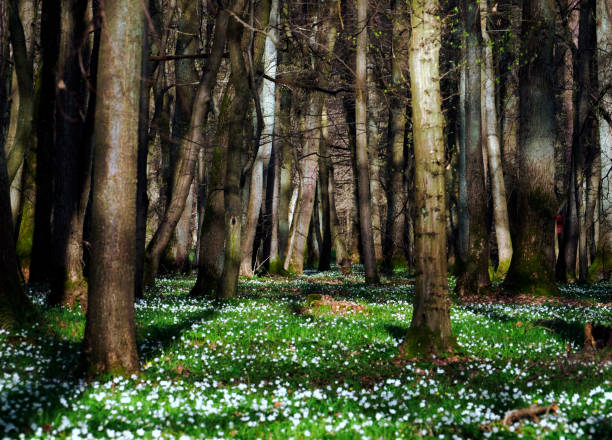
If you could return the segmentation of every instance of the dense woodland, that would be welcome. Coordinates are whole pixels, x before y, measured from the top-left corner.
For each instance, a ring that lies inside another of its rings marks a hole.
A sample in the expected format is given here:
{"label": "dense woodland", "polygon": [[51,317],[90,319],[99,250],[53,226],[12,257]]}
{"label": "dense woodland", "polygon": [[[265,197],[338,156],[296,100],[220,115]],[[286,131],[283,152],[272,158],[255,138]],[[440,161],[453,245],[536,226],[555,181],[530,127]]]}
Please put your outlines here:
{"label": "dense woodland", "polygon": [[10,331],[42,320],[32,290],[47,291],[46,304],[86,312],[79,371],[128,375],[141,370],[134,304],[154,291],[158,277],[176,274],[198,275],[187,296],[192,300],[222,304],[240,295],[239,282],[264,276],[290,277],[338,267],[345,278],[363,265],[364,282],[373,289],[389,284],[399,269],[415,277],[412,316],[398,352],[406,359],[450,354],[459,348],[451,324],[451,299],[494,296],[561,297],[560,283],[593,283],[609,280],[612,273],[612,5],[609,0],[131,0],[0,0],[0,327]]}

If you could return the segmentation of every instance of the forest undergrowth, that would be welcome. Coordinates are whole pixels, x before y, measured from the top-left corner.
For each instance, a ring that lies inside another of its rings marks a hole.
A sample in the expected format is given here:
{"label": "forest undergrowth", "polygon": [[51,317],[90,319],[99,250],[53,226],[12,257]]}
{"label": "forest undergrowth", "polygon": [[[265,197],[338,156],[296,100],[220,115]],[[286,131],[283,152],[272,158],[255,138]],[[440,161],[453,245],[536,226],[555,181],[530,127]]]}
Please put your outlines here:
{"label": "forest undergrowth", "polygon": [[[586,322],[610,324],[612,315],[611,285],[603,284],[588,287],[561,285],[562,298],[533,301],[529,295],[508,296],[496,291],[488,298],[453,299],[452,326],[460,348],[451,356],[424,361],[398,358],[398,348],[411,321],[414,282],[402,272],[375,287],[366,286],[359,270],[346,277],[335,271],[291,277],[241,279],[239,299],[223,303],[188,297],[193,278],[160,279],[154,290],[136,304],[136,322],[142,373],[126,378],[82,378],[78,373],[85,318],[80,312],[48,307],[44,289],[30,289],[30,296],[43,317],[42,324],[11,333],[0,330],[0,438],[175,438],[299,439],[494,438],[600,439],[612,436],[612,362],[603,354],[583,354],[583,329]],[[521,418],[509,427],[500,422],[509,410],[554,404],[559,409],[535,418]]]}

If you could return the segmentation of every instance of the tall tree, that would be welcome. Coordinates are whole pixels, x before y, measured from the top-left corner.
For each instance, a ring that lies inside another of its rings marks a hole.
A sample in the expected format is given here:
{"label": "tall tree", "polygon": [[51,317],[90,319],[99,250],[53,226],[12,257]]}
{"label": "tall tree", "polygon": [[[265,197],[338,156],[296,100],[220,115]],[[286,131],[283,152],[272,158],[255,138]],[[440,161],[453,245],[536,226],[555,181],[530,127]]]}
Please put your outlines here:
{"label": "tall tree", "polygon": [[553,0],[523,0],[522,25],[521,67],[519,75],[520,101],[520,122],[519,159],[520,179],[518,183],[518,217],[512,262],[505,282],[507,287],[540,295],[551,295],[557,292],[555,281],[554,223],[558,206],[555,190],[554,119],[555,115],[553,83],[553,50],[555,31],[555,6]]}
{"label": "tall tree", "polygon": [[56,145],[54,158],[53,243],[53,263],[54,269],[51,299],[52,303],[73,306],[78,302],[85,303],[87,285],[83,272],[82,257],[83,227],[86,205],[89,198],[89,170],[91,158],[89,139],[84,139],[84,126],[80,113],[85,111],[85,91],[78,53],[83,49],[80,43],[84,40],[86,0],[63,0],[60,4],[60,37],[59,52],[58,87],[56,93]]}
{"label": "tall tree", "polygon": [[481,78],[482,42],[480,24],[480,10],[478,2],[473,0],[464,0],[463,5],[464,20],[466,33],[466,54],[465,115],[466,119],[465,132],[466,176],[468,195],[467,199],[468,219],[468,243],[466,260],[462,262],[463,272],[457,283],[457,288],[460,294],[480,293],[490,285],[488,270],[489,254],[489,233],[487,197],[487,188],[483,160],[482,143],[481,94]]}
{"label": "tall tree", "polygon": [[407,118],[406,113],[407,84],[408,68],[407,64],[409,55],[408,51],[410,27],[407,2],[403,0],[393,0],[393,17],[392,52],[391,56],[392,68],[391,82],[393,87],[391,92],[388,130],[387,163],[387,214],[385,232],[383,244],[383,269],[389,273],[393,268],[393,259],[402,256],[405,218],[405,206],[406,200],[404,186],[404,143]]}
{"label": "tall tree", "polygon": [[89,372],[96,373],[131,374],[139,369],[135,334],[134,311],[134,296],[137,171],[140,77],[144,24],[144,15],[141,3],[128,0],[106,0],[101,6],[102,25],[100,56],[104,61],[98,65],[97,101],[94,136],[94,155],[92,211],[92,258],[87,315],[83,352]]}
{"label": "tall tree", "polygon": [[3,145],[0,143],[0,250],[0,304],[0,329],[14,328],[22,323],[24,315],[31,307],[21,283],[15,246],[11,213],[8,176],[6,169],[6,163]]}
{"label": "tall tree", "polygon": [[496,237],[499,259],[496,275],[500,277],[505,277],[512,258],[512,244],[510,232],[504,176],[502,167],[500,139],[498,132],[497,110],[495,99],[495,69],[493,55],[493,42],[487,30],[488,7],[487,0],[480,0],[481,22],[481,28],[483,41],[484,79],[483,83],[485,131],[493,202],[493,208]]}
{"label": "tall tree", "polygon": [[38,143],[36,153],[36,191],[34,227],[30,271],[30,282],[37,282],[49,281],[52,273],[48,257],[52,242],[51,229],[53,190],[53,160],[55,148],[55,112],[48,109],[55,109],[56,91],[56,70],[59,48],[60,26],[60,11],[55,0],[43,0],[41,18],[41,56],[40,79],[37,131]]}
{"label": "tall tree", "polygon": [[245,0],[237,0],[232,8],[233,16],[228,24],[227,37],[232,72],[230,81],[235,95],[230,105],[229,112],[229,124],[230,128],[226,158],[226,167],[224,191],[225,225],[225,244],[223,270],[217,292],[217,298],[234,298],[236,294],[241,256],[241,240],[242,218],[241,188],[242,158],[246,151],[246,124],[248,116],[248,108],[251,95],[246,64],[242,51],[243,24],[238,21],[243,12]]}
{"label": "tall tree", "polygon": [[444,121],[441,105],[439,62],[441,27],[439,0],[412,0],[410,57],[411,87],[413,107],[413,123],[415,166],[415,191],[416,217],[415,234],[416,256],[416,276],[414,308],[411,326],[399,352],[410,358],[417,354],[428,354],[448,350],[452,345],[450,314],[450,301],[447,278],[444,164],[445,159],[443,129]]}
{"label": "tall tree", "polygon": [[256,228],[262,206],[264,190],[264,173],[270,162],[273,142],[276,100],[275,87],[275,82],[277,66],[277,47],[278,33],[277,29],[279,12],[279,0],[272,0],[270,10],[268,27],[263,58],[264,73],[273,80],[264,79],[260,96],[261,108],[263,116],[262,143],[259,147],[251,171],[250,189],[245,228],[242,241],[242,258],[240,270],[241,275],[253,276],[252,261],[253,257]]}
{"label": "tall tree", "polygon": [[[211,94],[216,82],[217,75],[223,55],[223,49],[226,37],[224,32],[215,32],[215,37],[208,62],[201,77],[191,113],[189,128],[185,136],[181,141],[176,171],[174,175],[173,191],[171,199],[160,224],[148,245],[145,254],[144,287],[151,287],[154,283],[162,254],[168,244],[176,226],[183,213],[193,180],[199,149],[203,143],[203,130],[206,124],[206,118],[211,105]],[[224,22],[219,20],[227,20],[227,11],[220,9],[216,19],[216,26]],[[226,30],[222,25],[218,31]]]}
{"label": "tall tree", "polygon": [[598,120],[599,140],[601,159],[601,205],[600,238],[597,250],[597,255],[589,271],[589,277],[591,281],[609,277],[609,273],[612,268],[612,138],[612,115],[610,109],[612,109],[612,6],[608,0],[597,0],[596,9],[597,55],[597,77],[601,93],[600,102],[596,112]]}
{"label": "tall tree", "polygon": [[358,186],[358,196],[360,224],[360,235],[362,243],[362,253],[366,283],[370,284],[378,282],[372,225],[372,213],[370,183],[370,174],[368,152],[367,121],[367,100],[366,81],[367,59],[367,47],[368,41],[367,34],[368,24],[367,20],[368,0],[356,0],[357,12],[357,47],[355,77],[355,99],[356,161],[358,176],[357,182]]}

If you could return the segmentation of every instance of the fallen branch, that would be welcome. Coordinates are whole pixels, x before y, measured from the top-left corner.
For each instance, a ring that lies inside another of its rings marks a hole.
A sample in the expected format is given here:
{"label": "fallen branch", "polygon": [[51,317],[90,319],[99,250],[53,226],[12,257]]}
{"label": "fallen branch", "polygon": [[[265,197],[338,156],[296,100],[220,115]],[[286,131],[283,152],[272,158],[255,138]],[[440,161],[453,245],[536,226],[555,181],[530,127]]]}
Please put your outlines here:
{"label": "fallen branch", "polygon": [[531,406],[527,408],[519,409],[512,410],[507,412],[504,417],[501,421],[501,423],[508,427],[514,424],[515,422],[524,418],[530,418],[536,422],[540,420],[538,416],[547,414],[552,412],[554,414],[558,410],[558,406],[555,402],[551,404],[546,406],[531,405]]}
{"label": "fallen branch", "polygon": [[491,431],[495,425],[501,424],[507,427],[511,426],[516,422],[525,418],[531,418],[536,424],[539,420],[539,416],[548,414],[550,413],[555,414],[558,409],[557,403],[553,403],[545,406],[532,405],[527,408],[516,409],[506,412],[504,418],[500,420],[486,424],[480,425],[480,429],[484,431]]}

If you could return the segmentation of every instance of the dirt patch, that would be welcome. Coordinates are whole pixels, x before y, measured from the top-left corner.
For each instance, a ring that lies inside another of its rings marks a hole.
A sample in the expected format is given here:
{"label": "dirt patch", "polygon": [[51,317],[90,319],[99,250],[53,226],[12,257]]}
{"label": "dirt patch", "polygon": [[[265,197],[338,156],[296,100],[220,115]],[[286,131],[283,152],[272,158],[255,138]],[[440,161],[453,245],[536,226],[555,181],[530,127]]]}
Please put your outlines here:
{"label": "dirt patch", "polygon": [[365,305],[350,301],[342,300],[336,300],[332,297],[328,295],[316,294],[308,294],[306,302],[306,306],[301,308],[301,312],[309,314],[326,313],[344,315],[351,313],[367,313],[367,308]]}

